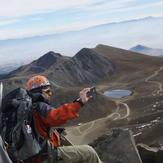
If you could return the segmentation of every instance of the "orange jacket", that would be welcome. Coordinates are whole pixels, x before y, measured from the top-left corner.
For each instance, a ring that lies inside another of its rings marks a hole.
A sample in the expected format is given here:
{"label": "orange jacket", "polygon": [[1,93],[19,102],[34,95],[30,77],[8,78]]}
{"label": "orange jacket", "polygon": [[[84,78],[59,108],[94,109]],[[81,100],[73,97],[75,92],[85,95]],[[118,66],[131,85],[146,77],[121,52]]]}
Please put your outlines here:
{"label": "orange jacket", "polygon": [[[67,121],[78,117],[78,111],[80,110],[81,104],[78,102],[75,102],[71,103],[65,104],[57,108],[54,108],[49,105],[45,103],[40,103],[42,104],[40,109],[35,110],[33,114],[34,116],[35,125],[37,130],[43,139],[49,138],[49,132],[51,127],[58,127],[66,123]],[[56,129],[54,131],[51,136],[51,143],[56,147],[60,146],[61,145],[60,136]]]}

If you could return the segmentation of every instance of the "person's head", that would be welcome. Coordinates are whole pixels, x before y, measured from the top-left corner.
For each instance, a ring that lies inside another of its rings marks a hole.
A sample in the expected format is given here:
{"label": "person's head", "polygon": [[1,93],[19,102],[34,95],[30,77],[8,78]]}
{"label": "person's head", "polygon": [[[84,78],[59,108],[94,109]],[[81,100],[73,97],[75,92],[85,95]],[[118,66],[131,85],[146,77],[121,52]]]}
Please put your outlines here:
{"label": "person's head", "polygon": [[49,100],[52,95],[52,92],[50,83],[48,79],[44,76],[40,75],[35,75],[37,76],[34,76],[27,81],[26,86],[27,90],[33,93],[40,93],[47,97]]}

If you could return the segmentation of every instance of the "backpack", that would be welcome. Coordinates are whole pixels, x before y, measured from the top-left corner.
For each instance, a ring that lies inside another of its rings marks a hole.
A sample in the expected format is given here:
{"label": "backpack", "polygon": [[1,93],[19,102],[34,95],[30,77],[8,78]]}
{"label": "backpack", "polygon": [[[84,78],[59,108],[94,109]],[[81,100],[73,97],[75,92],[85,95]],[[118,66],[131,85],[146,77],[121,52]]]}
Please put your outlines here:
{"label": "backpack", "polygon": [[28,159],[36,155],[41,151],[41,147],[39,143],[37,135],[33,124],[32,107],[32,99],[26,89],[20,88],[18,88],[9,93],[3,98],[2,103],[1,117],[0,132],[1,135],[3,140],[7,143],[7,147],[8,153],[12,161],[15,162]]}

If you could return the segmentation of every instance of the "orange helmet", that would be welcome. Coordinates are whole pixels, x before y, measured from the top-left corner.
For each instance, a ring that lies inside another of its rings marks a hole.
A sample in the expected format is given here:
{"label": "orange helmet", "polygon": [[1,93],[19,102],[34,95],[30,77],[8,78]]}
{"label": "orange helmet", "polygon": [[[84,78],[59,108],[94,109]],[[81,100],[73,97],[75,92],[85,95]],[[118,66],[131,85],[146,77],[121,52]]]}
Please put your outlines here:
{"label": "orange helmet", "polygon": [[28,90],[32,90],[38,88],[49,86],[50,86],[50,82],[49,81],[45,76],[37,75],[31,78],[27,81],[26,86]]}

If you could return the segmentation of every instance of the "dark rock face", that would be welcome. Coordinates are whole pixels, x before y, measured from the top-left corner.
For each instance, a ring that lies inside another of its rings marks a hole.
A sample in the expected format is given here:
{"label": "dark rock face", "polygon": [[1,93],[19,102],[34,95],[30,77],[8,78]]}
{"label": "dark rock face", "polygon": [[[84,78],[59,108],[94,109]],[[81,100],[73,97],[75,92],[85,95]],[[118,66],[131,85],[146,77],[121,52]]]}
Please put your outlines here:
{"label": "dark rock face", "polygon": [[45,54],[45,55],[41,57],[37,60],[32,63],[39,67],[45,68],[46,69],[50,67],[52,65],[56,63],[58,58],[62,57],[59,53],[55,53],[51,51]]}
{"label": "dark rock face", "polygon": [[111,63],[109,59],[104,57],[105,56],[101,56],[96,52],[90,49],[84,48],[76,54],[73,58],[76,63],[76,64],[78,67],[76,74],[80,74],[82,69],[82,76],[84,76],[86,80],[92,82],[92,81],[96,81],[100,78],[103,78],[108,75],[113,73],[115,68],[115,65],[112,63]]}
{"label": "dark rock face", "polygon": [[105,135],[99,138],[92,144],[91,144],[95,149],[99,155],[103,162],[104,161],[106,163],[142,163],[141,159],[138,152],[132,135],[130,131],[126,130],[117,129],[113,129],[113,131],[111,135]]}
{"label": "dark rock face", "polygon": [[62,57],[61,56],[59,53],[49,52],[47,53],[43,56],[41,57],[37,60],[32,62],[30,67],[29,67],[28,71],[32,73],[42,73],[48,69],[48,68],[54,64],[56,64],[58,58]]}
{"label": "dark rock face", "polygon": [[94,50],[84,48],[75,55],[74,57],[70,58],[63,58],[55,65],[53,65],[54,72],[51,71],[51,75],[48,76],[53,80],[60,82],[61,85],[68,85],[72,86],[74,85],[89,84],[93,84],[98,82],[106,77],[110,76],[114,73],[115,67],[115,65],[107,58],[93,51]]}

